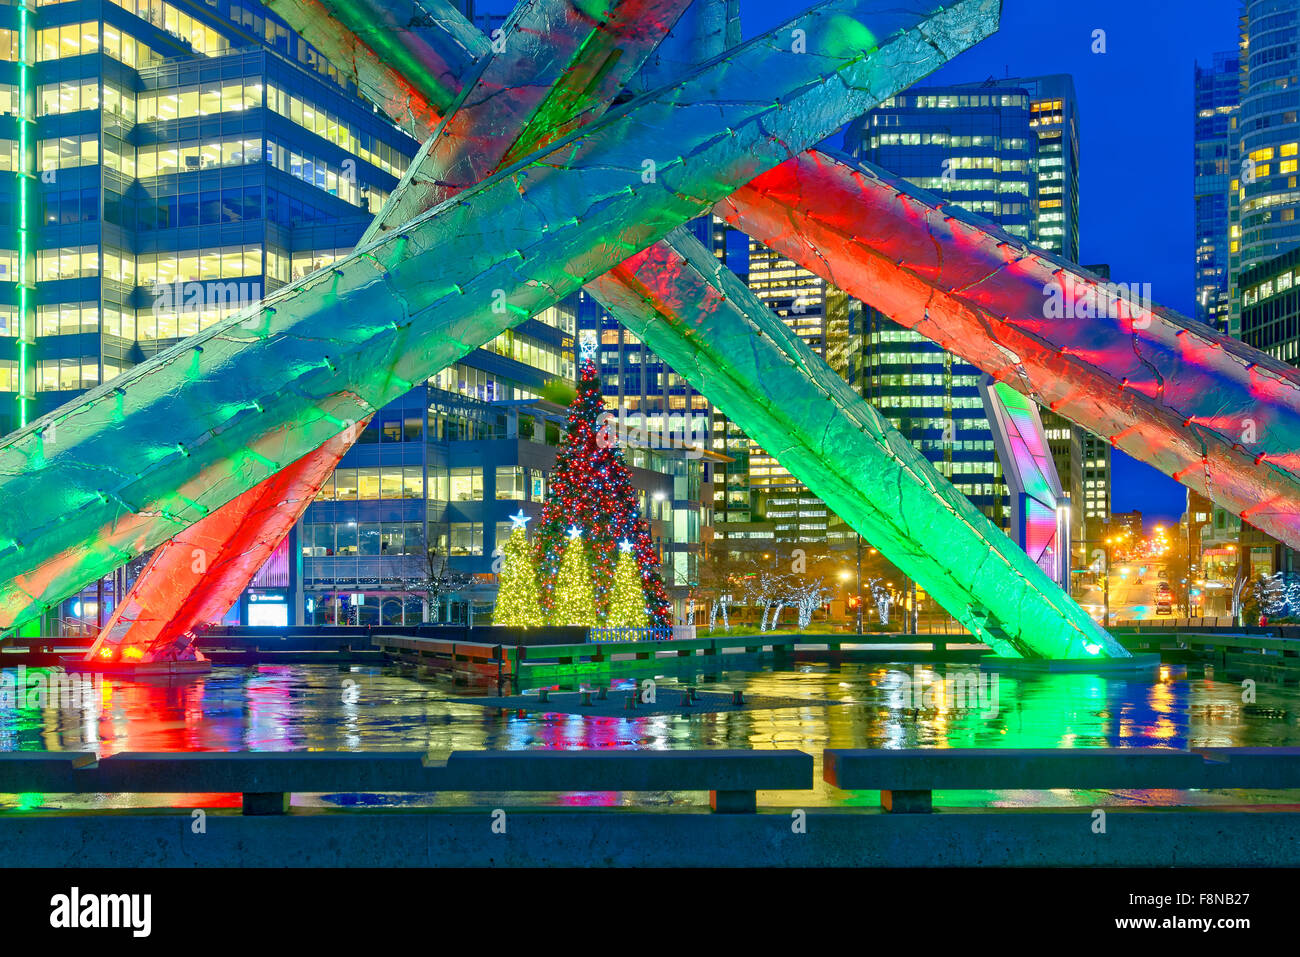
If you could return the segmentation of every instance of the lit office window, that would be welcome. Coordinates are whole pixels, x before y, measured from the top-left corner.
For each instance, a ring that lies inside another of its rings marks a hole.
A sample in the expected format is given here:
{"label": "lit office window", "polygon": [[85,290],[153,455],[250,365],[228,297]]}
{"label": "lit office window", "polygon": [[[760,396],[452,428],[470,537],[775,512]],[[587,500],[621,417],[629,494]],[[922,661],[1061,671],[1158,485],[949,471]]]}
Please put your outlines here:
{"label": "lit office window", "polygon": [[483,554],[483,526],[478,523],[450,523],[449,554],[453,556],[479,556]]}
{"label": "lit office window", "polygon": [[524,469],[519,466],[509,466],[496,468],[496,477],[495,498],[499,500],[518,500],[522,501],[525,497],[525,480]]}
{"label": "lit office window", "polygon": [[483,496],[483,476],[482,469],[477,467],[463,467],[450,469],[450,501],[472,501],[481,500]]}

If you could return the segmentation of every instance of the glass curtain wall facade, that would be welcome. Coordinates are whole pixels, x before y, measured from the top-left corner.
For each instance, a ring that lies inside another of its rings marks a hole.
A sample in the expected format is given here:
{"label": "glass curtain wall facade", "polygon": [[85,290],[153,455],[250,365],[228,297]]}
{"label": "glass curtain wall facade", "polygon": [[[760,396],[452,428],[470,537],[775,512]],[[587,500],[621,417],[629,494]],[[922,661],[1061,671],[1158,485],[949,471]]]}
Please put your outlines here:
{"label": "glass curtain wall facade", "polygon": [[[993,221],[1007,231],[1077,262],[1079,255],[1079,147],[1077,99],[1070,76],[1054,75],[915,89],[890,100],[855,123],[846,134],[846,147],[854,153]],[[862,313],[863,363],[854,379],[866,395],[991,519],[1006,527],[1010,517],[1006,487],[976,387],[979,370],[868,307]],[[1110,505],[1110,448],[1105,442],[1044,409],[1043,424],[1063,487],[1071,497],[1071,538],[1080,542],[1108,520]]]}
{"label": "glass curtain wall facade", "polygon": [[[1034,164],[1037,140],[1031,122],[1030,96],[1023,88],[918,88],[887,100],[851,126],[845,143],[853,153],[997,223],[1008,232],[1029,239],[1033,237],[1037,183]],[[864,364],[858,382],[863,395],[989,518],[1006,529],[1009,521],[1009,497],[977,386],[981,371],[869,307],[863,311]]]}
{"label": "glass curtain wall facade", "polygon": [[1230,164],[1230,138],[1239,102],[1239,61],[1236,51],[1214,54],[1211,66],[1194,65],[1194,170],[1196,319],[1223,332],[1228,332],[1230,310],[1228,289],[1229,185],[1237,176]]}
{"label": "glass curtain wall facade", "polygon": [[[1300,366],[1300,247],[1259,263],[1239,275],[1241,293],[1241,338],[1248,344],[1294,366]],[[1293,549],[1242,523],[1240,519],[1215,505],[1213,512],[1215,527],[1235,533],[1241,548],[1251,547],[1255,565],[1260,563],[1259,555],[1267,545],[1272,549],[1273,563],[1268,571],[1283,570],[1292,575],[1300,574],[1300,555]]]}
{"label": "glass curtain wall facade", "polygon": [[1230,237],[1229,242],[1230,309],[1229,333],[1241,335],[1241,291],[1235,281],[1238,273],[1300,245],[1300,224],[1295,217],[1300,204],[1300,122],[1300,56],[1297,52],[1297,30],[1300,26],[1300,7],[1292,0],[1246,0],[1241,7],[1239,54],[1239,106],[1231,132],[1229,161],[1233,176],[1229,194]]}
{"label": "glass curtain wall facade", "polygon": [[[26,3],[0,3],[0,217],[8,238],[0,252],[0,433],[19,427],[308,272],[351,250],[420,145],[390,124],[343,82],[337,70],[269,11],[251,0],[30,0]],[[291,542],[278,551],[233,613],[241,619],[272,622],[292,615],[290,593],[301,584]],[[65,612],[105,617],[115,599],[111,583],[101,612],[95,590],[69,603]]]}

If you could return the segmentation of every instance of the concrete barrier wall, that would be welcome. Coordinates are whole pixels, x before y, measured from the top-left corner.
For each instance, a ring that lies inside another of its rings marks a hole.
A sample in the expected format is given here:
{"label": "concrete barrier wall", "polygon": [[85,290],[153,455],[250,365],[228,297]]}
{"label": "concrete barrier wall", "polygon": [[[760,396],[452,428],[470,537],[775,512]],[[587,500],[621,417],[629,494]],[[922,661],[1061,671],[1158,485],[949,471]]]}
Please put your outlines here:
{"label": "concrete barrier wall", "polygon": [[820,810],[782,809],[747,815],[716,815],[705,812],[608,810],[514,810],[476,808],[441,812],[392,810],[382,813],[300,810],[278,817],[242,817],[236,812],[207,811],[200,834],[190,810],[136,814],[112,813],[51,816],[47,811],[0,815],[0,854],[8,867],[458,867],[462,866],[525,867],[954,867],[1059,866],[1082,867],[1293,867],[1300,863],[1300,813],[1222,811],[1197,813],[1143,809],[1106,811],[1104,833],[1096,833],[1092,810],[895,815],[860,809]]}

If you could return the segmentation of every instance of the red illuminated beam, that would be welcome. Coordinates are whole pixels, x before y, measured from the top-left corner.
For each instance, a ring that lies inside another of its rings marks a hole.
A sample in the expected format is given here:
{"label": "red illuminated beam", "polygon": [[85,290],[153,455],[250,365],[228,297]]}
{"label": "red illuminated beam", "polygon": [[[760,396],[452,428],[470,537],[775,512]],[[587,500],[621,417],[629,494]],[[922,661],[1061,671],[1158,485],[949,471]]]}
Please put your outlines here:
{"label": "red illuminated beam", "polygon": [[[561,0],[539,0],[528,5],[506,25],[504,49],[485,64],[467,95],[459,98],[450,117],[424,149],[365,236],[363,244],[490,175],[501,165],[542,147],[580,125],[600,116],[681,14],[690,0],[620,0],[605,7],[600,18]],[[364,421],[235,499],[162,547],[115,613],[87,659],[115,662],[149,647],[171,655],[188,642],[196,625],[221,619],[304,512],[327,477],[364,427]],[[312,19],[316,0],[277,0],[274,8],[320,49],[349,49],[358,73],[368,77],[383,102],[403,102],[410,85],[354,35],[329,18]],[[466,61],[446,74],[464,74],[470,58],[484,57],[488,40],[476,31],[463,37]],[[198,575],[189,570],[189,554],[197,550],[202,554],[239,556],[213,565]],[[393,42],[410,43],[414,34],[397,33]],[[340,12],[339,0],[326,0],[327,12]],[[421,54],[430,45],[420,40],[412,55]],[[436,89],[425,84],[424,95],[435,97]],[[444,11],[453,22],[459,14]]]}
{"label": "red illuminated beam", "polygon": [[1082,427],[1109,438],[1116,447],[1157,468],[1293,547],[1300,547],[1300,372],[1234,339],[1110,285],[1081,267],[1040,250],[870,164],[808,151],[744,185],[714,208],[718,215],[758,240]]}
{"label": "red illuminated beam", "polygon": [[[361,92],[400,124],[406,116],[400,96],[408,90],[422,102],[411,105],[418,109],[422,106],[444,116],[452,110],[457,96],[474,75],[491,50],[486,38],[456,9],[444,0],[273,0],[268,5],[347,77],[355,79]],[[309,31],[300,28],[304,23],[316,26]],[[388,113],[390,104],[398,108]]]}
{"label": "red illuminated beam", "polygon": [[[423,70],[405,75],[391,68],[379,53],[352,32],[341,31],[321,32],[311,43],[343,76],[408,134],[423,141],[436,126],[453,98],[437,83],[421,81],[430,74]],[[274,0],[271,8],[287,19],[291,16],[322,22],[330,18],[329,7],[318,0]]]}
{"label": "red illuminated beam", "polygon": [[97,665],[203,659],[191,643],[196,627],[222,618],[314,498],[360,430],[366,426],[364,422],[330,439],[323,447],[297,461],[162,544],[118,607],[85,658]]}

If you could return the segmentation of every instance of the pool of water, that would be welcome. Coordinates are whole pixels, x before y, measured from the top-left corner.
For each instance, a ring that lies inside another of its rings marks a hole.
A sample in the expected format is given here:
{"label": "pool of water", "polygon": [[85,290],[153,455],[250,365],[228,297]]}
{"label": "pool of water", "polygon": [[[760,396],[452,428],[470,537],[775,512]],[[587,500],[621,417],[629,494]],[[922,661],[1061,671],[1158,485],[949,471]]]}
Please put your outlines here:
{"label": "pool of water", "polygon": [[[495,684],[469,685],[400,667],[269,666],[222,669],[175,684],[105,678],[91,700],[72,707],[0,707],[0,750],[93,751],[105,756],[124,751],[283,750],[422,750],[436,758],[458,749],[618,749],[795,748],[815,755],[818,785],[812,792],[775,792],[760,796],[766,803],[786,806],[875,804],[876,792],[844,792],[820,782],[823,748],[1031,748],[1259,746],[1300,745],[1300,688],[1259,684],[1254,704],[1243,704],[1241,683],[1169,665],[1154,680],[1087,675],[1001,675],[987,677],[983,697],[941,684],[943,678],[972,669],[896,664],[818,664],[724,672],[707,689],[810,699],[809,706],[721,713],[604,718],[567,714],[503,712],[450,699],[496,693]],[[1287,794],[1195,792],[1189,795],[1146,790],[1097,792],[953,792],[936,798],[946,804],[1066,805],[1192,803],[1291,803]],[[298,804],[462,805],[467,803],[675,805],[700,803],[699,793],[650,794],[475,795],[297,795]],[[231,805],[238,797],[98,795],[0,795],[0,808]],[[606,679],[614,689],[632,689],[633,679]],[[681,679],[667,674],[657,679],[661,687],[672,687]]]}

